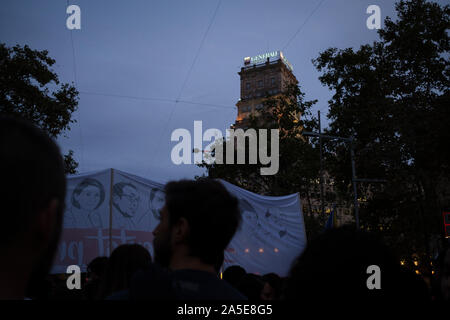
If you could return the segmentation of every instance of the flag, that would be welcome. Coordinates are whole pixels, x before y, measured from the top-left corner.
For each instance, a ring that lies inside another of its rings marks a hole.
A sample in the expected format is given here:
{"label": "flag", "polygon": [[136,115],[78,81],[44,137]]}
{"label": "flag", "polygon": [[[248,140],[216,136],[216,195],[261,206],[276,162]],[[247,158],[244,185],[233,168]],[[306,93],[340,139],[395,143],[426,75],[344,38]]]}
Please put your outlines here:
{"label": "flag", "polygon": [[333,204],[333,208],[325,225],[325,230],[331,229],[337,227],[335,211],[335,207]]}

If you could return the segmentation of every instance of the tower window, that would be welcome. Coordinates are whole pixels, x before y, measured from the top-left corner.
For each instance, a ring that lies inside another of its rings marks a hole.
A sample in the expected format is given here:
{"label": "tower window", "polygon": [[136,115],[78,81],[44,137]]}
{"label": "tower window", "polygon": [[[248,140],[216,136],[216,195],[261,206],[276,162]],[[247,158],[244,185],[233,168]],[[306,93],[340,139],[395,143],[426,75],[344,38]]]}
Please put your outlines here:
{"label": "tower window", "polygon": [[263,87],[263,80],[259,80],[258,83],[258,87]]}
{"label": "tower window", "polygon": [[241,111],[242,113],[247,112],[249,112],[251,110],[251,106],[243,106],[241,109]]}

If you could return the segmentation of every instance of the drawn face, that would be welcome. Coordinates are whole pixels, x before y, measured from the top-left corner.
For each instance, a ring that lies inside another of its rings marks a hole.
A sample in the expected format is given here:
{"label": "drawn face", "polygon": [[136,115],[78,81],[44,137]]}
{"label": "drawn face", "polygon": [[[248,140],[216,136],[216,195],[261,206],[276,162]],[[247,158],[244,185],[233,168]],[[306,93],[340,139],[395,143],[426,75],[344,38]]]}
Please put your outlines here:
{"label": "drawn face", "polygon": [[98,204],[100,200],[100,191],[97,187],[90,185],[89,185],[83,189],[79,195],[75,194],[74,196],[80,205],[80,209],[91,211],[95,209]]}
{"label": "drawn face", "polygon": [[266,214],[266,216],[270,222],[274,224],[278,227],[283,227],[283,225],[281,219],[274,214],[269,211],[267,212],[270,214]]}
{"label": "drawn face", "polygon": [[283,219],[285,219],[286,215],[279,212],[279,210],[275,208],[269,208],[271,209],[267,209],[265,216],[265,217],[269,222],[282,229],[284,229],[284,226]]}
{"label": "drawn face", "polygon": [[139,196],[136,189],[133,188],[129,186],[124,186],[122,190],[123,193],[121,197],[116,197],[115,202],[118,207],[119,207],[122,214],[128,217],[133,217],[135,214],[139,204]]}
{"label": "drawn face", "polygon": [[248,211],[244,211],[243,213],[243,217],[245,221],[252,225],[256,225],[258,222],[258,217],[256,213],[254,212]]}
{"label": "drawn face", "polygon": [[156,216],[155,216],[159,221],[160,217],[160,211],[163,207],[165,203],[165,193],[159,190],[157,191],[156,191],[152,200],[150,206]]}

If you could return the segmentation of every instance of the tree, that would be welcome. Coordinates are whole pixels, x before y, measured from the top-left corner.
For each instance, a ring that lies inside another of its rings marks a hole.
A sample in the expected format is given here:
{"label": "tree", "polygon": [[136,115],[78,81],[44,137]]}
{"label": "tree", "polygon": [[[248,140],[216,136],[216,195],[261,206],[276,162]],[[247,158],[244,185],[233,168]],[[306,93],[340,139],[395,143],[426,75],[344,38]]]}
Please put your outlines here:
{"label": "tree", "polygon": [[[319,155],[318,146],[302,136],[302,130],[318,130],[317,119],[311,115],[311,108],[317,101],[305,101],[304,94],[297,85],[289,85],[283,93],[275,96],[267,96],[264,100],[262,110],[257,114],[251,115],[249,119],[249,127],[256,130],[261,129],[279,129],[279,168],[278,173],[271,175],[260,175],[260,168],[265,165],[256,164],[229,164],[208,164],[204,162],[199,166],[207,169],[209,177],[222,179],[256,193],[275,196],[299,192],[303,198],[309,199],[312,186],[319,176]],[[308,238],[313,237],[321,231],[327,217],[317,217],[312,215],[311,202],[308,209],[304,216]],[[230,142],[225,140],[218,143],[217,147],[224,150],[224,160],[226,156],[225,145]],[[248,161],[248,147],[246,157]],[[258,136],[258,145],[260,140]]]}
{"label": "tree", "polygon": [[[51,70],[51,66],[55,63],[54,59],[50,58],[47,51],[32,50],[26,45],[22,47],[18,45],[10,48],[0,42],[0,114],[24,118],[41,128],[54,139],[65,130],[70,130],[70,124],[76,121],[72,117],[72,113],[77,109],[78,101],[78,92],[75,87],[65,83],[61,85],[57,75]],[[75,173],[78,165],[73,158],[73,151],[71,150],[64,157],[66,173]]]}
{"label": "tree", "polygon": [[[328,133],[336,135],[355,137],[357,173],[359,177],[387,179],[385,184],[359,185],[359,192],[368,198],[361,205],[361,224],[363,228],[382,233],[390,244],[406,259],[416,254],[427,261],[439,246],[435,239],[442,237],[441,210],[450,204],[448,183],[450,175],[449,131],[447,127],[450,122],[449,79],[450,73],[448,57],[449,45],[450,8],[422,0],[401,1],[396,4],[397,21],[386,18],[384,28],[379,30],[380,40],[370,45],[362,45],[359,50],[331,48],[322,52],[314,62],[317,69],[322,72],[320,81],[334,91],[328,116],[331,121]],[[326,143],[328,154],[327,159],[330,170],[339,183],[340,192],[349,193],[351,170],[348,146],[331,141]]]}

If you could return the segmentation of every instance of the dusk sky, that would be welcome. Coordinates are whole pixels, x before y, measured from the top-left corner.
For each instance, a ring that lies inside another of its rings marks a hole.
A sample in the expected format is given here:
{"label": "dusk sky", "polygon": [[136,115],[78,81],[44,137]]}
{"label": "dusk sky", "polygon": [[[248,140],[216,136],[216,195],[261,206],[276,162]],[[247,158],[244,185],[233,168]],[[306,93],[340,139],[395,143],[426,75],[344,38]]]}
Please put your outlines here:
{"label": "dusk sky", "polygon": [[[204,172],[194,165],[173,165],[170,158],[171,150],[176,143],[170,141],[171,132],[179,127],[193,131],[194,120],[203,120],[203,129],[216,128],[224,132],[234,122],[237,112],[235,105],[239,98],[239,72],[244,57],[281,49],[294,68],[294,72],[308,100],[319,99],[313,111],[322,110],[322,122],[326,125],[327,102],[332,93],[318,81],[319,74],[310,61],[328,47],[348,48],[372,42],[378,38],[376,31],[366,28],[366,8],[373,3],[381,7],[382,20],[387,16],[394,17],[394,1],[334,0],[295,1],[291,0],[265,1],[244,0],[126,1],[75,0],[45,1],[3,0],[0,10],[0,40],[9,46],[27,44],[33,49],[48,50],[50,56],[56,60],[53,70],[59,75],[61,82],[73,82],[80,92],[79,109],[74,115],[78,122],[58,141],[64,153],[72,149],[79,164],[79,173],[112,167],[163,183],[172,179],[191,178]],[[67,3],[81,7],[81,30],[66,29]],[[437,1],[442,5],[449,1]]]}

